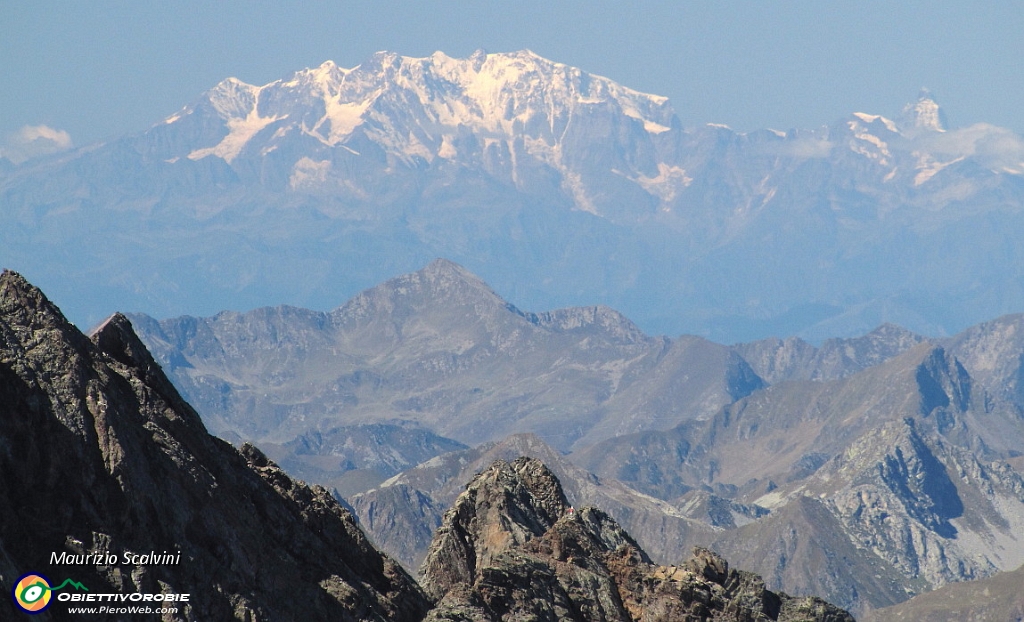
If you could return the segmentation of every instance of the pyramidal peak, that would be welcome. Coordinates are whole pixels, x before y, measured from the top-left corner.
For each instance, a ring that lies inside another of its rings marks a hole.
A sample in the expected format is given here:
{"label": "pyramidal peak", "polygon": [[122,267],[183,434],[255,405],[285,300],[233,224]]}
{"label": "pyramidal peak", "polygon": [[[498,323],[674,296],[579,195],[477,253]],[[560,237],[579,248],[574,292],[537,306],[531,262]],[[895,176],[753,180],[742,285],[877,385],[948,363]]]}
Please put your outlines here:
{"label": "pyramidal peak", "polygon": [[433,261],[421,270],[396,277],[360,293],[332,312],[336,321],[366,321],[384,314],[398,313],[403,315],[413,308],[419,309],[464,306],[472,307],[475,313],[484,313],[486,308],[492,312],[498,310],[508,310],[511,305],[504,300],[481,279],[461,266],[446,259],[439,259]]}
{"label": "pyramidal peak", "polygon": [[942,132],[946,131],[943,113],[928,88],[922,88],[916,101],[908,104],[904,107],[901,120],[904,130],[915,131],[923,130],[928,131]]}

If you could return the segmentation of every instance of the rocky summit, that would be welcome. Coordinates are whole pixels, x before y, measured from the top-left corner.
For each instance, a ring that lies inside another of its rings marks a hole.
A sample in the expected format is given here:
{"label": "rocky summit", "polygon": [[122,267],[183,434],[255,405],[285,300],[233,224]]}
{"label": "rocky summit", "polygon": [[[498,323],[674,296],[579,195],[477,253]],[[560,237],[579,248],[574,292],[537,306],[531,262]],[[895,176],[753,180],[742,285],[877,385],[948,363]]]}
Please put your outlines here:
{"label": "rocky summit", "polygon": [[633,538],[603,511],[589,506],[575,510],[569,504],[556,477],[540,461],[522,457],[512,462],[499,461],[473,479],[443,518],[422,567],[424,590],[439,602],[426,618],[431,621],[566,621],[641,621],[756,620],[853,621],[849,614],[816,598],[796,598],[767,590],[761,577],[730,568],[727,562],[707,549],[697,548],[691,558],[671,567],[654,564]]}

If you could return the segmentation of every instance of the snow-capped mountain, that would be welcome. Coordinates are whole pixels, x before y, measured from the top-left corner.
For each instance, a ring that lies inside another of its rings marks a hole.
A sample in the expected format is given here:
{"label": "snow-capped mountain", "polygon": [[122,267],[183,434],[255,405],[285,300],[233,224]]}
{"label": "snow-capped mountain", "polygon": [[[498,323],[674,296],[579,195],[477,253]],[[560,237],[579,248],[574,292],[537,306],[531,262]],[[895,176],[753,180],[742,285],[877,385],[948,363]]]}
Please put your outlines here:
{"label": "snow-capped mountain", "polygon": [[298,191],[360,194],[361,188],[349,171],[367,158],[391,166],[418,169],[450,163],[480,172],[526,191],[545,185],[554,174],[562,190],[572,196],[576,208],[598,213],[593,187],[608,184],[593,174],[595,161],[600,162],[602,175],[609,173],[640,186],[654,197],[663,197],[686,178],[683,171],[666,166],[666,133],[679,134],[678,120],[666,98],[638,93],[599,76],[541,58],[530,51],[490,55],[480,51],[467,59],[454,59],[438,52],[427,58],[409,58],[382,51],[354,69],[344,69],[330,61],[261,87],[229,78],[149,132],[153,135],[186,133],[197,138],[162,154],[170,161],[216,157],[231,165],[236,160],[267,161],[288,169],[287,188]]}
{"label": "snow-capped mountain", "polygon": [[725,341],[799,332],[809,338],[864,332],[886,320],[929,334],[949,333],[977,321],[1024,307],[1024,254],[1016,243],[1024,232],[1024,138],[989,124],[947,129],[938,105],[927,91],[894,118],[860,112],[820,128],[740,133],[716,124],[684,129],[667,99],[637,92],[601,77],[524,52],[451,58],[441,53],[415,59],[382,52],[350,70],[328,62],[258,87],[230,77],[142,134],[0,169],[1,261],[41,282],[82,324],[97,320],[116,307],[162,316],[284,303],[329,309],[358,290],[442,256],[465,265],[526,309],[602,303],[621,309],[650,332],[698,332]]}

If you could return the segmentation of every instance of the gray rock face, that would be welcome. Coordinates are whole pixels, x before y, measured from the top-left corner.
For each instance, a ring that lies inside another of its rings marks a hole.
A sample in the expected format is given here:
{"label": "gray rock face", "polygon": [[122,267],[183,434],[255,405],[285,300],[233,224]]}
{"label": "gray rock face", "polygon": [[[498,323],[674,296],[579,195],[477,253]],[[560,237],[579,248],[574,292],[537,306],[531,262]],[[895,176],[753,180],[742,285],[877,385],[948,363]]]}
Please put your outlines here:
{"label": "gray rock face", "polygon": [[373,539],[374,543],[410,571],[414,573],[421,563],[436,529],[440,527],[443,514],[449,504],[421,490],[402,484],[396,484],[370,490],[347,499],[362,528]]}
{"label": "gray rock face", "polygon": [[974,326],[947,340],[947,347],[963,365],[979,388],[984,390],[991,400],[1012,404],[1024,415],[1024,371],[1021,354],[1024,350],[1024,315],[1017,314],[1005,316]]}
{"label": "gray rock face", "polygon": [[[122,315],[114,315],[87,339],[36,289],[15,273],[0,274],[0,504],[0,577],[5,586],[30,569],[55,577],[70,575],[94,592],[190,593],[190,600],[166,620],[294,620],[298,619],[421,620],[429,604],[417,585],[398,565],[372,548],[349,513],[323,488],[295,482],[251,445],[239,451],[208,434],[195,411],[181,399]],[[110,554],[119,560],[112,565],[53,565],[52,552],[75,555]],[[181,552],[178,564],[130,563],[124,553]],[[53,603],[43,618],[64,619],[68,612]],[[124,619],[118,613],[94,619]]]}
{"label": "gray rock face", "polygon": [[604,512],[591,507],[571,509],[555,477],[541,463],[523,457],[511,463],[499,461],[473,479],[446,514],[423,564],[423,586],[440,601],[427,620],[552,620],[690,621],[707,620],[758,620],[853,621],[849,614],[815,598],[795,599],[768,591],[758,576],[730,569],[725,560],[705,549],[696,549],[692,558],[677,566],[656,566],[630,536]]}
{"label": "gray rock face", "polygon": [[527,458],[508,464],[498,464],[476,477],[457,500],[453,508],[447,512],[433,540],[421,570],[423,588],[432,598],[439,599],[457,584],[472,584],[479,570],[491,566],[496,555],[546,533],[557,520],[571,508],[556,478],[539,462]]}

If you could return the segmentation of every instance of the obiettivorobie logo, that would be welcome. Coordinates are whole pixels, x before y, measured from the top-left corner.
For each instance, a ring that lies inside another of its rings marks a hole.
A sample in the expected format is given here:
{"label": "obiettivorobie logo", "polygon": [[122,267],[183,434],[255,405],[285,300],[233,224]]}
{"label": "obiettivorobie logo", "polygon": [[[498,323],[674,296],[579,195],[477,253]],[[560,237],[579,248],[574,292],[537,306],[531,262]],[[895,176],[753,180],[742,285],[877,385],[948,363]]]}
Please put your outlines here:
{"label": "obiettivorobie logo", "polygon": [[22,576],[12,588],[12,597],[16,605],[25,612],[31,614],[40,613],[48,607],[52,598],[51,592],[63,589],[69,585],[78,590],[89,591],[85,586],[68,578],[60,585],[56,587],[51,587],[49,580],[44,576],[38,573],[29,573]]}

